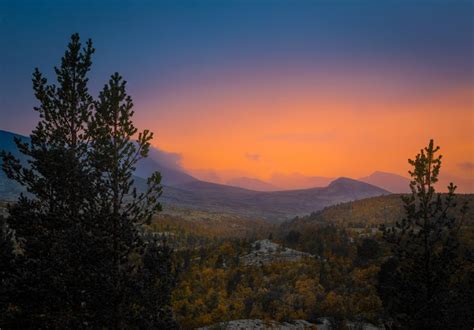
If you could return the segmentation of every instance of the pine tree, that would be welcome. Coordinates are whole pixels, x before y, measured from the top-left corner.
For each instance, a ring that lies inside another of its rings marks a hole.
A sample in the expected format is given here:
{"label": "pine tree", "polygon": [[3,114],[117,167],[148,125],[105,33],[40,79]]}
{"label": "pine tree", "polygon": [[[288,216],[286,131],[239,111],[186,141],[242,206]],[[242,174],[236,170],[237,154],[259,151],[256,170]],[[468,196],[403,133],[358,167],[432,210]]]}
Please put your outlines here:
{"label": "pine tree", "polygon": [[144,239],[140,235],[139,226],[150,221],[152,214],[162,209],[157,199],[161,194],[160,175],[157,171],[148,180],[148,189],[139,195],[134,187],[133,173],[137,162],[147,156],[153,134],[146,130],[138,135],[138,140],[133,142],[132,137],[138,132],[132,123],[133,109],[133,103],[131,97],[126,94],[126,83],[119,74],[115,73],[111,78],[100,94],[87,132],[90,142],[89,160],[95,172],[94,186],[99,195],[99,208],[103,226],[103,230],[107,232],[104,238],[112,255],[106,260],[110,261],[110,301],[112,308],[110,318],[114,324],[114,328],[122,328],[126,321],[125,316],[130,305],[126,292],[128,286],[135,268],[129,261],[130,256],[143,250],[145,243]]}
{"label": "pine tree", "polygon": [[[403,197],[405,217],[393,227],[382,226],[383,237],[391,246],[392,256],[382,266],[379,275],[378,291],[383,302],[385,309],[393,320],[396,327],[428,329],[450,328],[450,314],[458,307],[451,303],[460,292],[454,286],[454,275],[462,265],[462,260],[459,256],[459,244],[458,234],[462,224],[462,219],[457,219],[451,215],[453,209],[457,207],[456,203],[455,186],[451,183],[445,196],[435,193],[434,185],[438,180],[442,156],[437,154],[439,147],[435,147],[432,139],[428,146],[421,151],[414,160],[409,159],[409,163],[414,169],[408,172],[412,178],[410,185],[411,194]],[[466,206],[462,205],[460,214],[465,214]],[[461,321],[466,321],[466,314]]]}
{"label": "pine tree", "polygon": [[[29,159],[26,166],[12,155],[3,153],[3,169],[9,178],[15,180],[27,188],[27,194],[21,196],[15,205],[9,208],[8,226],[14,231],[18,241],[19,255],[12,259],[9,251],[2,255],[2,268],[6,265],[13,269],[1,283],[7,283],[5,296],[0,305],[2,314],[8,309],[8,318],[0,318],[0,327],[27,328],[127,328],[137,323],[132,309],[141,309],[141,315],[152,315],[158,325],[148,325],[158,327],[160,319],[172,320],[170,301],[165,299],[158,311],[142,297],[145,292],[136,290],[155,288],[154,294],[168,296],[174,281],[163,281],[169,286],[135,285],[148,282],[140,276],[144,259],[155,257],[166,265],[171,263],[171,252],[149,254],[141,225],[149,221],[153,213],[160,210],[158,199],[161,193],[159,172],[148,178],[148,188],[140,194],[134,187],[133,174],[137,162],[147,156],[152,135],[148,130],[140,134],[136,143],[131,138],[138,132],[131,121],[133,103],[125,91],[125,83],[118,74],[114,74],[95,102],[90,95],[87,86],[93,48],[90,39],[83,49],[78,35],[74,33],[59,67],[55,69],[58,85],[50,84],[36,68],[33,77],[33,88],[40,105],[34,109],[40,114],[40,120],[28,143],[16,140],[17,147]],[[171,270],[166,266],[155,276],[171,277]],[[1,243],[10,249],[8,236]]]}
{"label": "pine tree", "polygon": [[33,75],[33,88],[40,105],[34,109],[39,113],[40,120],[32,134],[30,144],[16,139],[17,148],[28,158],[28,165],[24,166],[10,154],[3,154],[3,168],[7,176],[26,187],[28,195],[22,196],[9,211],[8,224],[24,242],[22,254],[26,260],[19,270],[22,276],[16,300],[18,327],[59,327],[82,326],[97,316],[89,301],[101,301],[93,286],[95,282],[90,274],[100,262],[91,250],[95,245],[94,237],[88,234],[91,220],[88,216],[94,205],[94,194],[89,184],[91,172],[85,161],[88,148],[88,142],[85,132],[93,101],[87,89],[88,77],[94,48],[89,40],[83,50],[78,36],[73,35],[59,67],[55,69],[58,85],[49,84],[37,68]]}

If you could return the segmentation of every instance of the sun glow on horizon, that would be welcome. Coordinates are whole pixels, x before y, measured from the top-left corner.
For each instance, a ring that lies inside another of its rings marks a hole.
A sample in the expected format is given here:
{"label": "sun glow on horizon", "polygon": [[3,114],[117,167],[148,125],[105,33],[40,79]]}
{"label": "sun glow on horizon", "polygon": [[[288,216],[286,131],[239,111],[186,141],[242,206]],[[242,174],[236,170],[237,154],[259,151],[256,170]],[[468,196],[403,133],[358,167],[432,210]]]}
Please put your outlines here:
{"label": "sun glow on horizon", "polygon": [[156,137],[154,144],[162,149],[181,153],[183,168],[199,177],[199,172],[212,171],[223,177],[248,176],[266,180],[277,173],[332,177],[345,176],[356,178],[367,175],[376,170],[384,170],[406,176],[408,158],[414,155],[432,138],[441,146],[445,161],[443,167],[451,175],[466,178],[472,178],[472,172],[459,165],[465,163],[474,163],[473,108],[474,87],[470,85],[452,86],[431,86],[420,88],[407,77],[390,78],[390,70],[368,74],[361,73],[317,76],[268,75],[264,77],[253,74],[246,80],[244,74],[223,77],[215,76],[202,84],[185,85],[171,94],[149,99],[139,106],[145,109],[139,118],[140,124],[155,131]]}

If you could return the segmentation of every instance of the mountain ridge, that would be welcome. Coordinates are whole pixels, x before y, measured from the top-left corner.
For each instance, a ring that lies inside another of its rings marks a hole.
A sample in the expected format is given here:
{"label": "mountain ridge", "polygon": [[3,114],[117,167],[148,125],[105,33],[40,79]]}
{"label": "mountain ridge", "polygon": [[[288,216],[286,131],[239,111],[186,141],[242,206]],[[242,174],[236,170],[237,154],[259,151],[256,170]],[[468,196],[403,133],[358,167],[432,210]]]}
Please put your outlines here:
{"label": "mountain ridge", "polygon": [[[193,177],[176,169],[171,169],[161,164],[155,159],[144,160],[134,176],[135,184],[139,189],[145,189],[147,181],[138,175],[146,176],[157,170],[161,171],[163,178],[163,194],[161,199],[164,206],[177,205],[192,208],[233,213],[249,217],[263,219],[275,222],[280,222],[296,216],[313,212],[334,204],[370,197],[388,194],[388,191],[370,184],[348,178],[339,178],[333,181],[325,187],[319,187],[290,190],[268,191],[256,191],[243,188],[197,180]],[[4,175],[0,177],[0,199],[6,199],[13,200],[15,195],[24,188],[15,186],[16,182],[7,179]],[[6,143],[3,133],[0,142],[0,150],[5,145],[12,150],[11,143]],[[17,134],[8,133],[10,137]],[[28,138],[17,135],[21,138],[28,139]]]}

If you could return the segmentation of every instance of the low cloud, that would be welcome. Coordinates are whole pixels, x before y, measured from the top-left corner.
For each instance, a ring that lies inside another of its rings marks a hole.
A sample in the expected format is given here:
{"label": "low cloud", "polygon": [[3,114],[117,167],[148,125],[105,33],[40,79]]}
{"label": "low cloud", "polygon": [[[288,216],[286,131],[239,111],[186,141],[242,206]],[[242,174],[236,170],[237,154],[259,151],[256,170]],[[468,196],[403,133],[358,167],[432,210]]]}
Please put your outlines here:
{"label": "low cloud", "polygon": [[458,164],[459,168],[466,171],[470,171],[474,170],[474,162],[463,162]]}
{"label": "low cloud", "polygon": [[161,150],[155,147],[150,147],[149,157],[157,162],[161,165],[168,168],[173,169],[179,170],[183,171],[184,170],[181,163],[182,161],[182,155],[179,153],[169,152]]}
{"label": "low cloud", "polygon": [[252,154],[253,153],[246,153],[245,156],[248,160],[255,161],[259,161],[261,157],[260,154],[256,153]]}

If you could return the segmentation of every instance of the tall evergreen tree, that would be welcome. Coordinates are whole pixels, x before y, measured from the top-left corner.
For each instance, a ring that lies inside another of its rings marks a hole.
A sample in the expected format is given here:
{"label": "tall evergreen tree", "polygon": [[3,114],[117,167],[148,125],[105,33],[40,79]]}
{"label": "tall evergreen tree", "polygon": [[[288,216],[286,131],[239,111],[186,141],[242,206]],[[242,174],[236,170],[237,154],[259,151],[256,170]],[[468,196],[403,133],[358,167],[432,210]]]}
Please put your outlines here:
{"label": "tall evergreen tree", "polygon": [[139,253],[143,250],[145,243],[144,238],[140,235],[139,226],[149,221],[153,213],[162,210],[157,198],[161,195],[160,175],[157,171],[148,180],[148,190],[139,194],[134,187],[133,173],[137,162],[147,156],[153,134],[146,130],[138,135],[138,139],[135,143],[131,138],[138,132],[132,123],[133,109],[133,104],[125,89],[126,83],[119,74],[115,73],[111,78],[100,94],[87,133],[91,142],[89,156],[91,166],[95,172],[94,188],[98,193],[98,201],[103,227],[107,234],[104,238],[111,254],[108,259],[110,272],[110,302],[113,307],[110,316],[115,328],[123,328],[130,302],[126,296],[126,290],[132,275],[135,270],[129,259],[132,253]]}
{"label": "tall evergreen tree", "polygon": [[90,181],[90,170],[85,160],[88,147],[88,142],[85,132],[90,117],[93,100],[87,89],[88,75],[91,64],[91,57],[94,51],[90,40],[82,50],[78,34],[73,35],[59,67],[55,68],[58,85],[49,84],[37,68],[33,75],[33,88],[40,105],[34,109],[39,113],[40,120],[31,135],[31,143],[25,143],[16,138],[16,143],[19,149],[28,159],[28,165],[24,166],[10,154],[3,154],[3,168],[9,178],[15,180],[27,188],[28,194],[20,197],[18,201],[9,211],[8,224],[24,242],[22,246],[22,254],[25,260],[20,271],[22,275],[21,290],[13,294],[17,313],[18,327],[28,327],[32,326],[47,327],[81,326],[95,317],[95,312],[87,306],[98,297],[92,287],[94,282],[89,274],[99,262],[92,260],[94,240],[88,233],[90,219],[86,216],[94,206],[92,187],[85,183]]}
{"label": "tall evergreen tree", "polygon": [[[113,75],[96,102],[90,95],[87,86],[93,48],[90,40],[83,49],[78,35],[74,33],[59,67],[55,69],[58,85],[49,84],[37,69],[33,76],[33,88],[40,105],[34,109],[40,114],[40,120],[28,144],[16,139],[17,148],[29,159],[26,166],[10,154],[2,153],[3,169],[9,178],[15,180],[27,188],[28,193],[21,196],[15,205],[9,208],[8,225],[18,238],[20,254],[11,260],[12,252],[1,256],[2,268],[6,265],[13,269],[1,282],[9,284],[0,305],[2,315],[8,311],[8,318],[0,318],[0,327],[31,328],[80,328],[89,327],[126,328],[137,324],[129,310],[140,307],[143,314],[153,315],[152,320],[163,318],[163,313],[139,298],[142,293],[135,291],[146,285],[136,286],[133,282],[147,283],[147,279],[139,276],[147,248],[141,225],[149,220],[152,214],[161,208],[157,198],[161,195],[160,176],[157,172],[149,178],[147,190],[140,194],[133,187],[133,172],[138,161],[147,156],[152,135],[148,130],[140,134],[137,142],[131,140],[137,131],[131,120],[133,114],[131,98],[125,93],[125,84],[118,74]],[[171,253],[155,255],[166,264],[170,262]],[[167,295],[170,288],[149,285],[147,289],[152,288]],[[6,235],[1,243],[10,249],[10,241]],[[173,319],[168,307],[166,319]]]}
{"label": "tall evergreen tree", "polygon": [[[456,206],[455,186],[451,183],[445,196],[435,193],[434,185],[438,180],[442,156],[437,154],[439,147],[435,147],[432,139],[428,146],[419,153],[414,160],[408,160],[413,169],[409,173],[412,178],[410,185],[411,194],[403,197],[405,217],[393,227],[382,227],[384,239],[391,245],[392,256],[381,266],[378,289],[385,308],[397,327],[415,329],[429,329],[452,328],[450,315],[460,306],[452,303],[462,294],[455,282],[455,275],[462,265],[462,261],[460,257],[458,233],[462,225],[462,219],[455,218],[451,213]],[[469,325],[469,317],[466,313],[457,321],[464,322],[464,326]],[[461,214],[465,214],[467,205],[462,205]]]}

